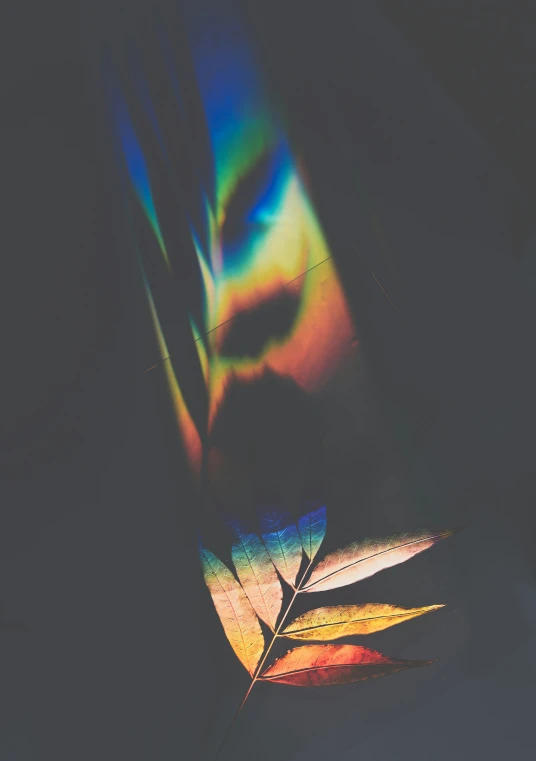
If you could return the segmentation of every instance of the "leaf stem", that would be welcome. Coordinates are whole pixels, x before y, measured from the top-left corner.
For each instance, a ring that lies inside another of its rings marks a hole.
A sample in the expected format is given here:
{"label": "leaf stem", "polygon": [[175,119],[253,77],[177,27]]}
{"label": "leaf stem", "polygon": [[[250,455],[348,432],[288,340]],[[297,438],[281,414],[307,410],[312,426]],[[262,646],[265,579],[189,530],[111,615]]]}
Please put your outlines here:
{"label": "leaf stem", "polygon": [[313,561],[311,559],[301,577],[300,582],[296,587],[292,587],[294,591],[292,598],[279,624],[275,630],[272,638],[260,662],[255,671],[250,685],[227,730],[220,745],[214,760],[218,760],[229,735],[254,686],[258,679],[259,675],[270,652],[276,640],[280,635],[281,629],[291,609],[297,595],[300,593],[302,584],[308,572]]}

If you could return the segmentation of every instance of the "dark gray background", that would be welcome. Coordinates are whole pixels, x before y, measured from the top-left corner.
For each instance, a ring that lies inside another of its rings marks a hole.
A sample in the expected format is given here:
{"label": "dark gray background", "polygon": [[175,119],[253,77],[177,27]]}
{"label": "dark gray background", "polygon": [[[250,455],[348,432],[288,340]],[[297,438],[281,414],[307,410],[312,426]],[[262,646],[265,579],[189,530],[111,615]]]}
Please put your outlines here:
{"label": "dark gray background", "polygon": [[[369,644],[397,657],[440,658],[435,666],[368,683],[310,691],[258,686],[231,737],[224,758],[375,760],[530,757],[535,614],[533,514],[536,486],[533,423],[535,282],[533,107],[529,94],[534,72],[533,3],[290,2],[245,3],[275,91],[288,108],[294,134],[307,158],[320,215],[330,239],[360,329],[365,369],[364,397],[370,423],[360,450],[340,453],[344,466],[329,485],[331,541],[427,525],[466,525],[462,533],[409,563],[346,591],[343,601],[390,601],[405,605],[448,603],[446,610],[371,638]],[[194,503],[161,376],[142,372],[154,359],[154,346],[139,275],[122,223],[117,174],[96,74],[102,41],[119,51],[127,38],[142,39],[151,11],[146,2],[20,4],[8,6],[2,26],[2,282],[3,334],[0,551],[0,761],[119,759],[211,759],[248,682],[222,634],[198,569]],[[383,249],[359,200],[362,186],[385,232]],[[367,272],[378,272],[397,306],[394,312]]]}

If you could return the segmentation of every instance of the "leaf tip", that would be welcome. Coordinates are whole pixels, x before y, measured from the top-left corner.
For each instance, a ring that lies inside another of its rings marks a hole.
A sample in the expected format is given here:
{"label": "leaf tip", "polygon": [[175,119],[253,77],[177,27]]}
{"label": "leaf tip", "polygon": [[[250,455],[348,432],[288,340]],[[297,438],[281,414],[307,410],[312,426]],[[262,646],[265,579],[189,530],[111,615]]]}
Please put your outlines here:
{"label": "leaf tip", "polygon": [[424,660],[406,661],[406,668],[416,668],[430,666],[440,659],[438,658],[432,658],[434,659]]}
{"label": "leaf tip", "polygon": [[443,539],[444,538],[449,538],[462,531],[467,527],[463,525],[457,525],[450,528],[442,530],[443,531],[438,532],[439,538]]}
{"label": "leaf tip", "polygon": [[433,612],[442,608],[446,607],[446,604],[435,604],[433,605],[427,606],[427,608],[425,608],[425,612]]}
{"label": "leaf tip", "polygon": [[233,518],[225,518],[225,525],[228,530],[230,530],[234,537],[239,536],[242,532],[243,529],[239,521]]}

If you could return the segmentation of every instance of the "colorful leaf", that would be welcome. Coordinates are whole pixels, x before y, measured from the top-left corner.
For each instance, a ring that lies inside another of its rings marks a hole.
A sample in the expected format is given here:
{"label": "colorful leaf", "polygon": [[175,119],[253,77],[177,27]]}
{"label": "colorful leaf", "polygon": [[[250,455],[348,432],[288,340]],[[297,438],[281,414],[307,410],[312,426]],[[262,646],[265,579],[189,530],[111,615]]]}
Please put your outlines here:
{"label": "colorful leaf", "polygon": [[376,651],[359,646],[349,645],[308,645],[290,650],[261,674],[261,680],[303,687],[312,687],[361,681],[365,679],[384,676],[407,669],[429,664],[432,661],[412,661],[393,659],[385,656]]}
{"label": "colorful leaf", "polygon": [[429,548],[439,541],[452,535],[453,530],[435,531],[422,530],[416,532],[398,534],[387,538],[368,540],[352,543],[347,547],[328,554],[315,568],[303,589],[306,592],[324,591],[357,582],[389,567],[408,560],[415,555]]}
{"label": "colorful leaf", "polygon": [[299,519],[298,526],[304,551],[310,560],[312,561],[316,555],[324,538],[326,531],[326,508],[322,507],[313,511]]}
{"label": "colorful leaf", "polygon": [[287,517],[280,513],[273,512],[263,515],[263,530],[268,531],[262,535],[264,542],[274,564],[284,580],[292,586],[295,584],[302,560],[302,545],[296,525],[288,522]]}
{"label": "colorful leaf", "polygon": [[439,605],[408,609],[386,604],[368,603],[370,604],[333,606],[323,607],[308,612],[298,617],[283,630],[282,635],[289,638],[305,640],[331,640],[352,635],[364,635],[379,631],[443,607]]}
{"label": "colorful leaf", "polygon": [[231,572],[213,553],[201,546],[200,551],[201,561],[205,580],[226,635],[237,657],[252,676],[263,653],[265,642],[259,622],[254,610],[244,591]]}
{"label": "colorful leaf", "polygon": [[245,592],[258,616],[269,626],[274,629],[281,609],[283,594],[281,584],[268,552],[257,535],[250,533],[244,533],[236,527],[235,532],[236,538],[232,548],[232,558],[240,581]]}

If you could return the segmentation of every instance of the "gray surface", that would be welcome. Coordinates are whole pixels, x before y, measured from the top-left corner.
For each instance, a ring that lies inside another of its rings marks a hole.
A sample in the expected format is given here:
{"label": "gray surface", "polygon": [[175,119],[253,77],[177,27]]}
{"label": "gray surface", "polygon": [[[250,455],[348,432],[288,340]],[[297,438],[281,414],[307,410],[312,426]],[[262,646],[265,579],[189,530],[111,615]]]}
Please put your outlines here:
{"label": "gray surface", "polygon": [[[324,28],[313,25],[303,43],[303,63],[287,87],[298,87],[317,39],[326,42],[326,78],[339,71],[342,103],[354,87],[370,107],[362,110],[368,122],[353,146],[397,262],[396,316],[374,285],[356,281],[353,242],[369,251],[364,224],[356,229],[344,143],[336,138],[354,127],[328,110],[303,140],[316,169],[319,205],[366,338],[365,365],[375,412],[357,450],[344,453],[349,470],[330,486],[333,539],[390,532],[393,526],[465,524],[464,532],[394,571],[387,571],[347,592],[346,601],[386,600],[406,605],[448,603],[444,611],[372,637],[369,644],[401,657],[440,657],[434,666],[363,684],[309,691],[260,685],[245,709],[221,759],[372,760],[531,757],[531,687],[534,680],[534,438],[533,433],[535,240],[528,240],[524,259],[513,258],[503,200],[515,182],[372,2],[354,6],[353,49],[338,44],[336,12]],[[95,144],[94,96],[80,99],[82,79],[67,77],[81,53],[67,5],[30,22],[23,7],[12,6],[16,23],[3,72],[9,92],[27,93],[10,101],[10,123],[2,126],[5,298],[5,440],[2,445],[2,508],[0,520],[0,616],[7,626],[0,634],[0,761],[210,759],[248,683],[224,638],[201,579],[196,556],[196,520],[163,385],[143,369],[153,362],[153,343],[135,263],[115,219],[119,212],[111,153],[104,142]],[[122,24],[106,20],[110,7],[93,6],[96,31],[144,29],[142,7],[131,4]],[[367,475],[359,454],[377,440],[381,462]],[[301,111],[322,103],[322,86]],[[94,214],[87,194],[103,203]],[[411,422],[416,397],[419,425]],[[23,105],[40,97],[40,109]],[[332,153],[323,151],[331,134]]]}

